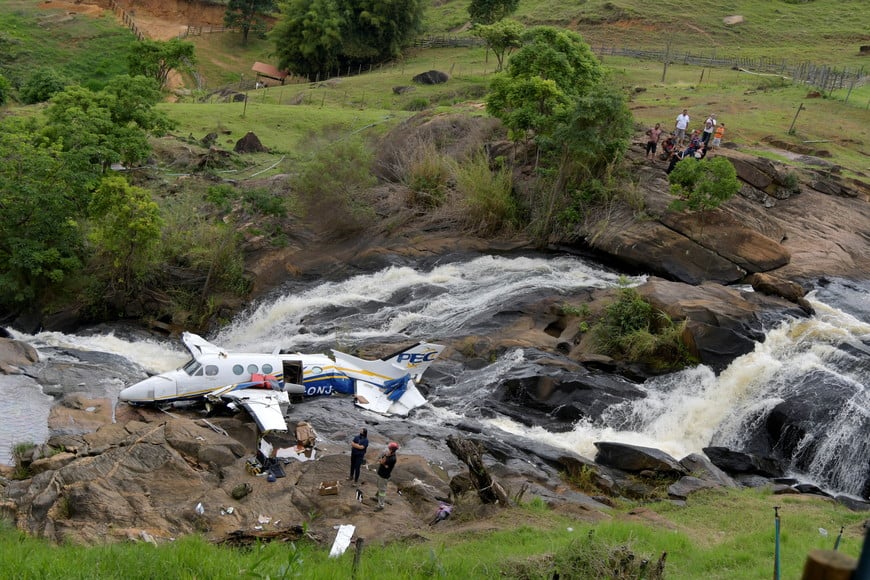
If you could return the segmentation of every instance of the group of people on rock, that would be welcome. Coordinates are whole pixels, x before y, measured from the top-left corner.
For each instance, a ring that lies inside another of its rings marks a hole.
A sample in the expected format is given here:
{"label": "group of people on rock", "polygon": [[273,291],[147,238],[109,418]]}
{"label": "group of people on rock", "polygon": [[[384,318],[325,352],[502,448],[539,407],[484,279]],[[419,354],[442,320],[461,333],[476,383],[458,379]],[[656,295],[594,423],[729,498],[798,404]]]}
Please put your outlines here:
{"label": "group of people on rock", "polygon": [[677,116],[673,132],[668,135],[661,141],[664,131],[659,123],[646,131],[647,140],[646,149],[646,158],[655,159],[660,141],[662,145],[661,160],[668,161],[667,173],[671,172],[678,161],[685,158],[703,159],[709,150],[720,146],[725,132],[725,124],[717,122],[715,113],[710,114],[704,122],[703,127],[695,129],[689,133],[690,117],[686,108]]}

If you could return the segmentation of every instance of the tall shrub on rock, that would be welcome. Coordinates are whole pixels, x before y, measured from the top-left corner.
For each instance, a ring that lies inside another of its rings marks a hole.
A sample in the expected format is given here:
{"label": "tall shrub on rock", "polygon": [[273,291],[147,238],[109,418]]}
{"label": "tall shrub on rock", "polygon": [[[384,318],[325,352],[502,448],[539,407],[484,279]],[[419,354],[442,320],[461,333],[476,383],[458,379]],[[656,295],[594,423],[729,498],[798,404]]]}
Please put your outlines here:
{"label": "tall shrub on rock", "polygon": [[525,34],[523,46],[511,57],[505,72],[492,81],[487,101],[487,111],[502,120],[514,141],[534,144],[536,148],[536,168],[541,178],[536,195],[527,201],[532,233],[543,242],[553,234],[564,235],[584,221],[591,206],[605,202],[612,196],[611,173],[627,149],[632,129],[632,119],[623,94],[606,80],[603,68],[588,46],[577,33],[549,27],[538,27]]}

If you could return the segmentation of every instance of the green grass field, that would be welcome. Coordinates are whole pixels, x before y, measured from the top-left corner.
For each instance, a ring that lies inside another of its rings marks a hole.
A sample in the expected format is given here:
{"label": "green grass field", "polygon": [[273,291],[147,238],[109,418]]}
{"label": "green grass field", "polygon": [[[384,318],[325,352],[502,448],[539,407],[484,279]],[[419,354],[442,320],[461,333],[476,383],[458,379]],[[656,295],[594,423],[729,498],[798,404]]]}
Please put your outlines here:
{"label": "green grass field", "polygon": [[[694,494],[684,507],[668,502],[618,508],[612,518],[593,524],[552,512],[545,503],[534,499],[523,507],[507,509],[478,524],[459,512],[451,520],[414,541],[398,541],[387,545],[365,544],[357,573],[358,578],[550,578],[556,569],[566,578],[608,578],[605,568],[611,550],[624,546],[638,558],[656,562],[663,552],[667,553],[665,572],[667,578],[718,580],[752,580],[771,576],[774,560],[774,505],[780,506],[782,578],[799,578],[807,555],[813,549],[831,550],[841,527],[845,528],[839,551],[848,556],[857,557],[862,546],[862,516],[829,501],[798,496],[775,496],[760,490],[727,491],[721,490]],[[6,524],[0,530],[0,567],[7,577],[48,579],[61,578],[284,578],[341,579],[350,577],[353,567],[354,549],[335,559],[327,558],[331,537],[319,545],[304,540],[295,547],[278,543],[246,549],[218,548],[194,536],[156,547],[142,542],[91,547],[57,546],[23,536]],[[573,575],[568,565],[584,558],[593,562],[574,563]]]}

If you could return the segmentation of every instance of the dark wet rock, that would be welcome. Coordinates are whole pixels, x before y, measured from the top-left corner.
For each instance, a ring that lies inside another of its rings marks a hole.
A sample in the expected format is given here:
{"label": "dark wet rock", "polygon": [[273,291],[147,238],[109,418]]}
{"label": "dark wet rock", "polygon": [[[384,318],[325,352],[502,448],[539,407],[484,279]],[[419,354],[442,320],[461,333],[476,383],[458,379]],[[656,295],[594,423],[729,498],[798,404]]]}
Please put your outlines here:
{"label": "dark wet rock", "polygon": [[741,474],[753,474],[763,476],[767,478],[784,476],[784,470],[782,466],[776,459],[749,453],[745,453],[731,450],[725,447],[706,447],[702,450],[712,463],[727,473],[734,475]]}
{"label": "dark wet rock", "polygon": [[679,461],[680,465],[685,468],[688,473],[694,477],[712,482],[720,486],[733,488],[737,486],[734,480],[726,473],[717,467],[705,456],[698,454],[690,454]]}
{"label": "dark wet rock", "polygon": [[681,466],[677,460],[668,454],[658,449],[613,442],[594,442],[598,451],[595,458],[596,463],[629,472],[641,472],[645,470],[668,475],[677,474],[681,475],[686,473],[685,468]]}
{"label": "dark wet rock", "polygon": [[755,474],[739,473],[734,476],[735,481],[742,487],[755,488],[759,488],[771,485],[773,484],[769,478]]}
{"label": "dark wet rock", "polygon": [[699,478],[691,476],[685,476],[680,478],[677,482],[668,487],[668,497],[672,499],[685,499],[691,494],[701,490],[722,487],[714,481]]}
{"label": "dark wet rock", "polygon": [[237,153],[247,153],[268,152],[269,150],[263,145],[258,137],[254,133],[249,131],[246,135],[237,141],[233,150]]}
{"label": "dark wet rock", "polygon": [[796,491],[803,494],[811,494],[818,495],[826,497],[832,497],[831,495],[823,490],[817,486],[813,484],[805,483],[799,483],[793,486]]}
{"label": "dark wet rock", "polygon": [[850,496],[842,495],[838,495],[834,498],[837,502],[842,504],[854,511],[870,511],[870,501],[858,499]]}
{"label": "dark wet rock", "polygon": [[412,80],[416,83],[433,85],[445,83],[449,80],[449,76],[443,72],[435,70],[431,70],[414,76]]}
{"label": "dark wet rock", "polygon": [[526,424],[540,424],[558,428],[562,425],[569,426],[583,418],[597,419],[610,405],[645,397],[644,393],[635,385],[619,377],[586,371],[579,366],[572,370],[541,364],[530,364],[514,371],[501,382],[494,392],[490,405]]}
{"label": "dark wet rock", "polygon": [[793,487],[793,486],[780,483],[773,483],[772,493],[775,495],[796,495],[802,493]]}

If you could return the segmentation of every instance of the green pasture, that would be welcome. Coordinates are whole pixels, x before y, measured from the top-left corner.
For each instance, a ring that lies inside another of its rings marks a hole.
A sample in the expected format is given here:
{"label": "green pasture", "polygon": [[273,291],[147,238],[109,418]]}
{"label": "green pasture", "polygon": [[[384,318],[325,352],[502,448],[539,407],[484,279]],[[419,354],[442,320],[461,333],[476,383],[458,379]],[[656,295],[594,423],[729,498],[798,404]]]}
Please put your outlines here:
{"label": "green pasture", "polygon": [[[596,566],[605,566],[612,551],[624,547],[638,558],[656,562],[663,552],[667,553],[665,572],[668,578],[719,580],[752,580],[771,576],[774,560],[774,506],[778,506],[781,519],[781,562],[783,578],[799,578],[808,552],[817,549],[832,550],[841,526],[845,530],[838,551],[857,559],[862,547],[862,514],[851,512],[833,501],[803,496],[775,496],[764,490],[713,490],[692,495],[685,506],[667,502],[617,508],[610,517],[595,524],[556,513],[537,497],[522,507],[506,509],[477,524],[472,515],[454,511],[454,518],[411,541],[364,544],[357,573],[358,578],[550,578],[557,569],[566,578],[604,577]],[[0,568],[12,578],[228,578],[251,577],[330,579],[349,578],[353,569],[354,549],[335,559],[327,558],[331,536],[318,545],[306,540],[293,545],[277,543],[244,549],[219,548],[197,537],[182,538],[158,547],[141,542],[88,547],[67,545],[57,546],[21,535],[7,523],[0,526]]]}
{"label": "green pasture", "polygon": [[35,2],[23,0],[4,0],[0,15],[0,73],[17,86],[27,79],[33,70],[45,67],[53,68],[73,83],[78,83],[97,90],[113,77],[127,72],[126,54],[127,48],[137,39],[129,30],[117,24],[111,12],[104,12],[99,18],[56,10],[38,8]]}
{"label": "green pasture", "polygon": [[[859,57],[859,46],[870,43],[870,11],[865,0],[820,0],[792,3],[781,0],[733,0],[729,2],[714,0],[666,0],[655,2],[644,0],[522,0],[514,17],[529,25],[556,25],[578,30],[592,45],[618,46],[665,50],[669,40],[674,50],[696,54],[736,57],[765,57],[822,63],[828,65],[858,67],[866,64],[867,57]],[[443,3],[435,2],[425,15],[429,31],[435,33],[455,31],[467,21],[467,0],[456,0]],[[722,18],[741,14],[745,20],[741,24],[725,25]]]}

